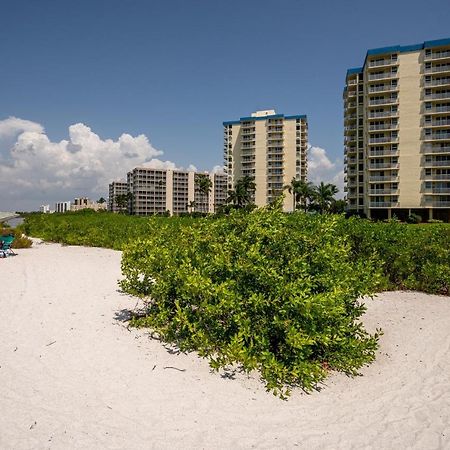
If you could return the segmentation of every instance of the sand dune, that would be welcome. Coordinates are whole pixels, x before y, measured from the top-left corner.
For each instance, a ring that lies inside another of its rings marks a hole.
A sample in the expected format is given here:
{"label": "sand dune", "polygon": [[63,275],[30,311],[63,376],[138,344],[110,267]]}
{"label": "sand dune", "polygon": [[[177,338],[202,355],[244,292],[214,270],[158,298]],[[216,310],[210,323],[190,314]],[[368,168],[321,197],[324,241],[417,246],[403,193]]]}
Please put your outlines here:
{"label": "sand dune", "polygon": [[117,291],[116,281],[120,276],[120,253],[103,249],[40,244],[31,249],[18,251],[19,256],[0,260],[0,318],[0,449],[82,448],[87,449],[201,448],[383,448],[387,449],[410,448],[431,449],[450,448],[450,299],[416,293],[386,293],[369,302],[365,322],[370,331],[381,326],[385,331],[376,363],[362,370],[363,376],[351,379],[339,374],[330,377],[322,391],[308,396],[297,391],[285,402],[266,392],[258,380],[240,375],[231,380],[210,372],[207,362],[192,355],[174,355],[143,332],[127,329],[123,321],[123,310],[134,306],[133,300]]}

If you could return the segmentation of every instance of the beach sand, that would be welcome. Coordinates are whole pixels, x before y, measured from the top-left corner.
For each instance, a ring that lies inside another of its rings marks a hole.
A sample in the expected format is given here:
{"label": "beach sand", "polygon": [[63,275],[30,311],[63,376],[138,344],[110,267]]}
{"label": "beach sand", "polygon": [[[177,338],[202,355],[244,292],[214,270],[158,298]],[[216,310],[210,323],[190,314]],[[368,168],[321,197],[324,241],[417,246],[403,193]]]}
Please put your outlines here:
{"label": "beach sand", "polygon": [[333,374],[320,391],[309,396],[296,389],[288,401],[283,401],[266,392],[259,379],[241,374],[230,380],[210,371],[207,362],[193,354],[174,354],[143,331],[128,330],[124,321],[127,309],[135,306],[135,300],[118,292],[117,281],[120,277],[120,253],[105,249],[64,246],[40,243],[28,250],[18,250],[18,256],[0,260],[0,444],[1,449],[54,449],[243,448],[358,448],[390,449],[409,448],[432,449],[450,448],[450,298],[407,292],[385,293],[367,302],[368,310],[363,320],[370,332],[381,326],[384,331],[376,362],[362,369],[362,376],[351,379],[341,374]]}

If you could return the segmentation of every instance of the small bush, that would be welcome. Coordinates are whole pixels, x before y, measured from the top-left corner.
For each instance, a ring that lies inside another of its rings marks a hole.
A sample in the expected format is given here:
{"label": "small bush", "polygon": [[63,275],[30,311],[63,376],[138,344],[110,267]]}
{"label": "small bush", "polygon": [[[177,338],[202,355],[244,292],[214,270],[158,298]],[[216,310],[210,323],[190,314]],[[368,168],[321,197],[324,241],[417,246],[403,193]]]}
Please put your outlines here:
{"label": "small bush", "polygon": [[32,245],[32,240],[23,235],[20,229],[5,228],[1,230],[1,235],[5,236],[13,234],[14,236],[14,240],[12,246],[13,249],[30,248]]}
{"label": "small bush", "polygon": [[371,293],[381,275],[372,258],[355,260],[346,238],[336,233],[339,223],[346,220],[342,217],[298,214],[296,222],[278,210],[265,208],[249,214],[231,212],[229,217],[215,220],[199,219],[194,226],[180,228],[176,234],[168,226],[160,226],[128,246],[123,253],[122,270],[125,278],[120,285],[128,293],[151,298],[146,317],[134,320],[134,325],[151,327],[165,341],[174,342],[183,350],[197,350],[200,355],[208,358],[212,367],[217,369],[238,364],[246,371],[258,369],[268,389],[283,397],[292,386],[299,385],[306,390],[312,390],[325,376],[329,368],[355,375],[360,367],[374,359],[378,335],[368,335],[359,320],[365,309],[358,299]]}

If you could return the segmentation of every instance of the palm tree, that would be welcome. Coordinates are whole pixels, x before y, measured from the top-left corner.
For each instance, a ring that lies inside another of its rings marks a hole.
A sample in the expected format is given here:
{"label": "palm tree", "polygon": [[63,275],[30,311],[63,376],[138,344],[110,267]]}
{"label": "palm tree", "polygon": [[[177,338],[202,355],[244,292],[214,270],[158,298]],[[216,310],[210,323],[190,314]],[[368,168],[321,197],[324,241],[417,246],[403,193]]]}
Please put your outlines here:
{"label": "palm tree", "polygon": [[295,211],[299,204],[303,207],[306,213],[308,206],[308,202],[310,203],[313,197],[314,193],[314,187],[311,182],[306,182],[302,180],[298,180],[293,177],[291,183],[288,185],[284,186],[284,189],[287,189],[290,194],[291,192],[293,199],[293,211]]}
{"label": "palm tree", "polygon": [[253,194],[256,188],[256,185],[252,177],[246,176],[236,182],[234,190],[229,190],[228,193],[227,203],[231,203],[237,208],[242,208],[247,205],[251,204]]}
{"label": "palm tree", "polygon": [[208,197],[211,190],[213,184],[209,176],[205,174],[198,174],[197,182],[197,186],[198,192],[202,195],[203,199],[203,204],[207,203]]}
{"label": "palm tree", "polygon": [[334,195],[338,193],[338,189],[335,185],[327,183],[322,182],[317,186],[315,187],[315,191],[314,200],[318,210],[322,213],[329,210],[331,204],[334,200]]}
{"label": "palm tree", "polygon": [[192,213],[195,211],[196,206],[196,202],[194,201],[190,201],[188,205],[187,206],[189,212]]}

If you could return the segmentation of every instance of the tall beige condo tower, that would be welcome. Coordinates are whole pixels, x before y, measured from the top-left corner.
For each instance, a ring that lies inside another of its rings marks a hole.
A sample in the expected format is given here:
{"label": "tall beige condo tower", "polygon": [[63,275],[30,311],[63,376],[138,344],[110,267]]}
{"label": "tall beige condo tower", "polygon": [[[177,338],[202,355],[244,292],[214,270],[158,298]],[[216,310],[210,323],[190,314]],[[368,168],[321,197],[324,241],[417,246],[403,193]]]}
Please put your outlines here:
{"label": "tall beige condo tower", "polygon": [[345,189],[350,212],[363,213],[372,218],[379,219],[391,218],[394,214],[403,221],[412,213],[420,215],[423,220],[436,219],[449,221],[450,217],[450,39],[443,39],[410,46],[395,46],[369,50],[362,67],[348,70],[344,92]]}
{"label": "tall beige condo tower", "polygon": [[[283,187],[291,183],[293,178],[306,181],[307,175],[307,152],[308,132],[307,117],[303,115],[286,116],[282,114],[278,114],[273,110],[266,110],[253,113],[248,117],[242,117],[237,121],[223,122],[224,130],[224,164],[228,179],[228,188],[233,189],[237,181],[247,175],[254,179],[256,186],[254,201],[257,206],[267,205],[283,192]],[[292,196],[286,191],[284,206],[285,211],[292,211],[293,207]]]}

